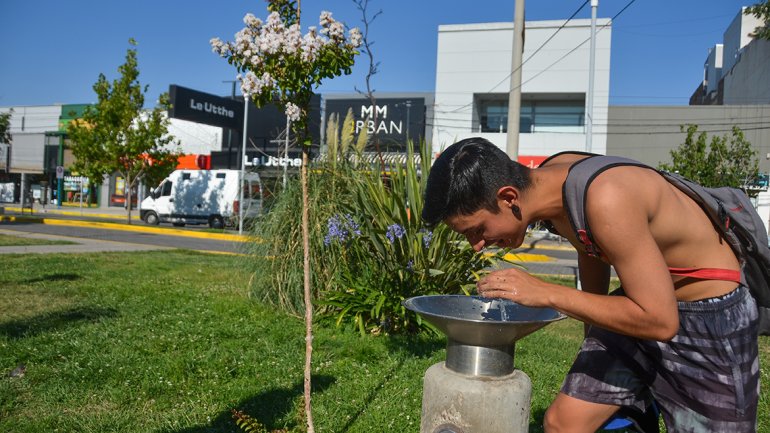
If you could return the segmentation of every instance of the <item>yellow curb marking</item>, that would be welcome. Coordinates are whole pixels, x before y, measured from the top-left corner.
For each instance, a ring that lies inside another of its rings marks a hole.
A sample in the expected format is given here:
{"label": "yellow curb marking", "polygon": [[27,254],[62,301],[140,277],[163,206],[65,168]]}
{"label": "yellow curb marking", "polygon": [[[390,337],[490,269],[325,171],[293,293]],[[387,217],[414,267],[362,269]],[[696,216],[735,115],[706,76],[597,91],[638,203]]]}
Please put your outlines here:
{"label": "yellow curb marking", "polygon": [[[546,262],[554,260],[546,255],[537,254],[523,253],[507,253],[502,257],[504,261],[511,262]],[[485,256],[489,257],[494,256],[494,253],[485,253]]]}
{"label": "yellow curb marking", "polygon": [[164,235],[181,236],[204,239],[214,239],[238,242],[253,242],[260,243],[264,241],[257,237],[232,234],[218,233],[195,232],[186,230],[145,226],[131,226],[116,223],[70,220],[22,216],[23,217],[7,216],[0,216],[0,221],[19,222],[38,222],[49,225],[84,227],[96,227],[113,230],[150,233]]}

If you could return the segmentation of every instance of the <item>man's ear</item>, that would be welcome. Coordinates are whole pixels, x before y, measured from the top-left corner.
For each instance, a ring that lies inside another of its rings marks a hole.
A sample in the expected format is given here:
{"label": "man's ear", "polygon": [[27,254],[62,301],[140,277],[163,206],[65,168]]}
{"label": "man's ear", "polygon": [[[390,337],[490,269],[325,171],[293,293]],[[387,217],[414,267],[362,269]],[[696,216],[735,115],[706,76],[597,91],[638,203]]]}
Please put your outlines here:
{"label": "man's ear", "polygon": [[501,206],[505,206],[509,208],[517,204],[520,196],[518,189],[512,186],[503,186],[498,190],[496,195],[497,199]]}

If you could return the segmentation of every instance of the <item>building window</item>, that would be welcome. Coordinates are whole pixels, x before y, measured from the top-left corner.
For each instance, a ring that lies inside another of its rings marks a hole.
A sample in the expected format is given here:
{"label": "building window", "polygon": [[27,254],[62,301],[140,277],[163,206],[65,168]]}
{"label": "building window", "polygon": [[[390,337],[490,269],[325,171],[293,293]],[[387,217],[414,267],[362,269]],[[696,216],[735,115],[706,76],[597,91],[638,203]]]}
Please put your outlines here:
{"label": "building window", "polygon": [[[585,108],[583,100],[563,99],[563,100],[551,98],[545,99],[538,99],[522,95],[520,118],[520,133],[557,132],[584,133]],[[480,132],[501,133],[507,132],[508,110],[508,94],[487,94],[475,96],[477,117],[474,122],[474,129]]]}

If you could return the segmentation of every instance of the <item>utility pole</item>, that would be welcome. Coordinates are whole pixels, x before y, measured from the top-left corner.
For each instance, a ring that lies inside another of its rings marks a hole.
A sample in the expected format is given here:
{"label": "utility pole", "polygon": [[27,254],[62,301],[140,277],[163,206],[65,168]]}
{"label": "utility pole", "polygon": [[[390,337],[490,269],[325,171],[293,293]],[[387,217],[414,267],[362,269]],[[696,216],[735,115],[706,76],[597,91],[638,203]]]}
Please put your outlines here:
{"label": "utility pole", "polygon": [[594,81],[595,70],[596,32],[596,24],[598,0],[591,0],[591,27],[590,44],[589,67],[589,79],[588,88],[586,96],[586,114],[585,118],[586,130],[586,139],[585,148],[586,152],[592,152],[593,115]]}
{"label": "utility pole", "polygon": [[514,161],[518,161],[520,118],[521,97],[522,65],[525,26],[524,19],[525,0],[515,0],[513,38],[512,61],[512,71],[510,85],[507,126],[507,134],[506,151],[509,157]]}
{"label": "utility pole", "polygon": [[[228,160],[228,168],[231,168],[229,164],[232,147],[232,128],[227,128],[227,138]],[[222,83],[232,83],[231,97],[232,101],[236,99],[236,86],[237,80],[223,80]]]}
{"label": "utility pole", "polygon": [[239,201],[239,235],[243,234],[244,199],[244,188],[246,184],[245,168],[246,148],[247,141],[248,111],[250,103],[249,95],[244,94],[244,114],[243,135],[240,166],[240,176],[241,180],[240,184]]}

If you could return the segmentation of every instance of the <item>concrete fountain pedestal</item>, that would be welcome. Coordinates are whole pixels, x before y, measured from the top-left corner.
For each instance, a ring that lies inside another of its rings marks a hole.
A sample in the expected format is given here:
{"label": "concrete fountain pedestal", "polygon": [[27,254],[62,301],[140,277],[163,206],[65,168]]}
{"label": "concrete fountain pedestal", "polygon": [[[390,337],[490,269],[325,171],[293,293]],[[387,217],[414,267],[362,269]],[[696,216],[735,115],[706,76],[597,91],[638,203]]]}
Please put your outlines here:
{"label": "concrete fountain pedestal", "polygon": [[417,313],[447,335],[447,357],[445,361],[433,365],[426,372],[424,378],[421,424],[421,433],[528,433],[531,390],[531,380],[525,373],[514,366],[515,342],[554,321],[560,320],[566,317],[553,309],[526,307],[506,300],[457,295],[415,296],[405,301],[403,306]]}

